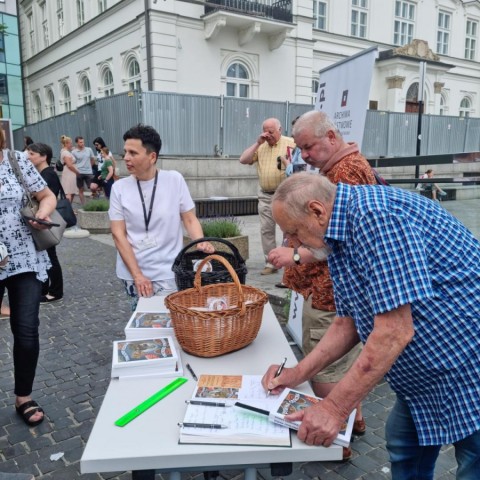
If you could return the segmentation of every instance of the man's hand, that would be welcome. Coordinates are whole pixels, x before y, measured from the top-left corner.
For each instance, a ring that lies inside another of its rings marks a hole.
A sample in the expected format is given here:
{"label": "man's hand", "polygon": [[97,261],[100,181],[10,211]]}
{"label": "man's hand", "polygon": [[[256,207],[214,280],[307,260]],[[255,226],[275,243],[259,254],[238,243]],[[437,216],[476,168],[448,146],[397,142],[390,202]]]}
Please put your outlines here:
{"label": "man's hand", "polygon": [[263,377],[261,382],[263,387],[267,390],[271,390],[271,394],[279,394],[287,387],[293,388],[303,382],[303,379],[300,379],[296,368],[284,368],[279,376],[275,377],[279,367],[279,365],[271,365]]}
{"label": "man's hand", "polygon": [[269,252],[268,257],[268,262],[272,264],[275,268],[279,269],[288,266],[294,266],[295,263],[293,259],[293,253],[294,249],[289,247],[276,247]]}
{"label": "man's hand", "polygon": [[327,398],[315,405],[285,417],[289,421],[300,421],[302,422],[298,431],[297,437],[308,445],[312,445],[328,447],[332,444],[339,432],[346,419],[335,407],[333,403]]}
{"label": "man's hand", "polygon": [[270,138],[270,134],[267,132],[263,132],[262,135],[261,133],[257,139],[257,144],[260,145],[261,145]]}

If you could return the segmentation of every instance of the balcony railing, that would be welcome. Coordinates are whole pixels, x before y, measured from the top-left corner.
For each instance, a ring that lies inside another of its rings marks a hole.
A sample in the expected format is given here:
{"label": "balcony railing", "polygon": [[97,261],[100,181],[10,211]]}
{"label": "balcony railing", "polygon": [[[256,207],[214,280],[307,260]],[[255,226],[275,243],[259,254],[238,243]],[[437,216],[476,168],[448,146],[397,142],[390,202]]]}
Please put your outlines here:
{"label": "balcony railing", "polygon": [[292,21],[292,0],[261,0],[257,1],[247,0],[207,0],[205,3],[205,14],[222,11],[229,11],[235,13],[283,21],[291,23]]}

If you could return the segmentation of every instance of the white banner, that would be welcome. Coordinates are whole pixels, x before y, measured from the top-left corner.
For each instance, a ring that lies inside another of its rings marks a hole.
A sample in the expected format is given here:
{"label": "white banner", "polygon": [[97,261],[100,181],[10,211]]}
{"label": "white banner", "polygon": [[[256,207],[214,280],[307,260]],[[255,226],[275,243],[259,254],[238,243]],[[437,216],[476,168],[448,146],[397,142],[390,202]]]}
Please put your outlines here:
{"label": "white banner", "polygon": [[374,62],[378,54],[378,47],[372,47],[353,56],[336,63],[320,71],[319,87],[315,109],[323,111],[331,118],[346,141],[354,141],[359,145],[360,149],[363,138],[364,128]]}

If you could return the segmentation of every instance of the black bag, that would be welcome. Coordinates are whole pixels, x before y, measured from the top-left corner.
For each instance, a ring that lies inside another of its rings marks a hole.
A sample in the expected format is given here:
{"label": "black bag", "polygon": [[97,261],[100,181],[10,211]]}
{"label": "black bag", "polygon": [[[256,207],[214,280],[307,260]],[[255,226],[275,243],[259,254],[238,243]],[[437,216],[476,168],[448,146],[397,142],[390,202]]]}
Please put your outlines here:
{"label": "black bag", "polygon": [[60,161],[62,160],[60,159],[59,158],[55,164],[55,168],[58,172],[62,172],[64,168],[64,164]]}
{"label": "black bag", "polygon": [[77,219],[73,209],[70,201],[67,198],[61,185],[60,187],[60,198],[57,202],[57,206],[56,209],[60,214],[66,222],[67,228],[77,225]]}

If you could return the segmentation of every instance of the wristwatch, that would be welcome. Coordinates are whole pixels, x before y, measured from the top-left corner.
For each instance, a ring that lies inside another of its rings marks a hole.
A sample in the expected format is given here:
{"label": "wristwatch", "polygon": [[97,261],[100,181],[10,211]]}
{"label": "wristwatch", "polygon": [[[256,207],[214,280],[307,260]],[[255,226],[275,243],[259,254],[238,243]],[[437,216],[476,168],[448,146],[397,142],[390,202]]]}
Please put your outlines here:
{"label": "wristwatch", "polygon": [[295,264],[299,265],[302,263],[300,262],[301,258],[297,248],[295,246],[293,254],[293,259],[295,263]]}

